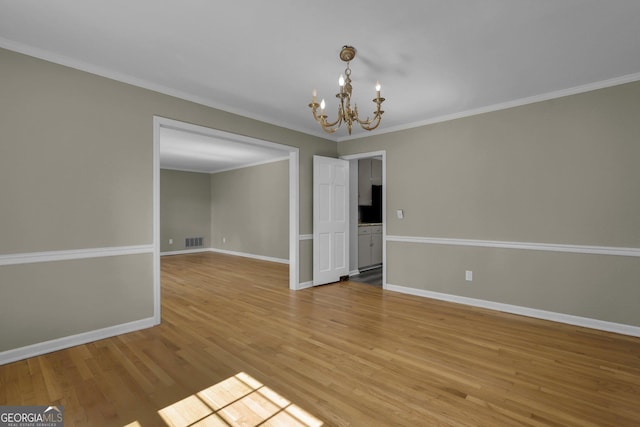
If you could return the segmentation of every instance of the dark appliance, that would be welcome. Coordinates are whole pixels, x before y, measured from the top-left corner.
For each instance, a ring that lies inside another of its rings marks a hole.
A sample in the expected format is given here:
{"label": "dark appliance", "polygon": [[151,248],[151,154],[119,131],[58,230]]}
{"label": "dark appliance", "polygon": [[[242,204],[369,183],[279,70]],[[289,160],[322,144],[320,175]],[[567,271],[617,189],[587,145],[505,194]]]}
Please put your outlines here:
{"label": "dark appliance", "polygon": [[372,185],[372,206],[359,206],[360,212],[360,223],[382,223],[382,185]]}
{"label": "dark appliance", "polygon": [[370,222],[377,223],[383,223],[382,216],[382,185],[372,185],[372,221]]}

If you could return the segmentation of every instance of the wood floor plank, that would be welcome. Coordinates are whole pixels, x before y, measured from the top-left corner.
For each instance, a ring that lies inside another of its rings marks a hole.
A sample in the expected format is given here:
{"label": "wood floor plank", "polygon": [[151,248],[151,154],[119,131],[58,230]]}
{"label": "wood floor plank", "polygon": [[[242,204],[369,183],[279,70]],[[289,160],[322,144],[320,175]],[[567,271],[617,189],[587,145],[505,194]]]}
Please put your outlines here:
{"label": "wood floor plank", "polygon": [[163,257],[162,262],[162,325],[155,327],[0,366],[0,405],[64,405],[67,426],[94,426],[239,425],[243,422],[299,426],[506,426],[640,426],[640,338],[620,335],[391,292],[361,283],[345,282],[297,291],[288,290],[288,265],[209,253]]}

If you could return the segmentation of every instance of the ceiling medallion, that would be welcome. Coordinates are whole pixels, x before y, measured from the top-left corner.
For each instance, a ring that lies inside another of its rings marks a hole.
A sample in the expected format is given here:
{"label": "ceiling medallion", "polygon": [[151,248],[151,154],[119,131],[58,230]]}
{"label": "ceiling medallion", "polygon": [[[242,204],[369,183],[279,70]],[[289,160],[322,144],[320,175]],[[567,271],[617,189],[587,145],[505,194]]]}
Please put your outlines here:
{"label": "ceiling medallion", "polygon": [[[340,52],[340,59],[348,64],[343,75],[339,77],[339,91],[336,95],[339,101],[338,106],[338,116],[336,120],[332,122],[327,121],[327,116],[325,113],[325,102],[323,98],[319,105],[316,99],[317,94],[314,88],[312,95],[312,102],[308,105],[312,110],[314,119],[319,123],[324,131],[328,133],[333,133],[337,131],[344,122],[347,127],[349,135],[351,135],[353,123],[357,123],[365,130],[370,131],[376,129],[379,125],[384,112],[381,108],[381,104],[386,100],[380,96],[380,91],[381,87],[378,81],[376,85],[376,98],[372,99],[376,105],[376,109],[372,118],[360,119],[357,105],[351,108],[352,87],[350,78],[351,70],[348,63],[356,56],[356,49],[351,46],[343,46]],[[320,108],[320,112],[318,115],[318,108]]]}

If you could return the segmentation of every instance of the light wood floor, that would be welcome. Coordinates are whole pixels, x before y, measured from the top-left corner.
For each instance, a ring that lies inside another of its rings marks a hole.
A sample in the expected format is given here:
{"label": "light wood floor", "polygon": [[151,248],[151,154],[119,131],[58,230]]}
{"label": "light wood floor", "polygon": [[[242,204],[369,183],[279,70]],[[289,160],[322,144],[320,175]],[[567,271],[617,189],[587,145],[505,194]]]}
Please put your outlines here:
{"label": "light wood floor", "polygon": [[0,367],[0,405],[64,405],[66,426],[256,425],[264,421],[263,425],[388,426],[529,426],[640,426],[640,339],[473,308],[385,291],[363,283],[345,282],[294,292],[288,290],[288,266],[211,253],[162,258],[163,325],[84,345]]}

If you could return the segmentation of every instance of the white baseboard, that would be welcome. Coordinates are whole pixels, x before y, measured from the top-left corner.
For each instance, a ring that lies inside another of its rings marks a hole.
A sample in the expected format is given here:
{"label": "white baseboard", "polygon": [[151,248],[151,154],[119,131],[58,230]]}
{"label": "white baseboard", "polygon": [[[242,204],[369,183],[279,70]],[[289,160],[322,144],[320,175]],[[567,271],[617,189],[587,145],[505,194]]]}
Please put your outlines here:
{"label": "white baseboard", "polygon": [[353,270],[349,272],[349,275],[350,277],[355,276],[360,274],[360,272],[357,268],[356,270]]}
{"label": "white baseboard", "polygon": [[588,318],[566,314],[513,305],[472,298],[453,295],[389,284],[385,284],[383,289],[397,292],[418,296],[446,301],[520,315],[578,326],[622,334],[631,336],[640,337],[640,327]]}
{"label": "white baseboard", "polygon": [[310,281],[306,282],[302,282],[298,284],[298,286],[297,290],[300,290],[313,287],[313,281]]}
{"label": "white baseboard", "polygon": [[359,272],[362,273],[382,267],[383,264],[374,264],[376,265],[372,265],[365,267],[359,269]]}
{"label": "white baseboard", "polygon": [[213,252],[220,253],[237,256],[267,261],[280,263],[285,264],[289,264],[289,260],[287,259],[278,258],[265,256],[241,252],[227,250],[215,248],[200,248],[196,249],[193,249],[163,252],[160,253],[161,256],[180,255],[198,253],[209,252]]}
{"label": "white baseboard", "polygon": [[157,325],[154,318],[153,317],[135,321],[91,331],[43,342],[5,351],[0,353],[0,365],[6,364],[20,360],[83,344],[151,327]]}
{"label": "white baseboard", "polygon": [[198,253],[209,252],[212,250],[209,248],[199,248],[197,249],[188,249],[172,251],[162,252],[161,251],[160,256],[165,256],[178,255],[189,254]]}
{"label": "white baseboard", "polygon": [[232,251],[215,248],[207,248],[208,251],[238,256],[267,261],[280,263],[285,264],[289,264],[289,260],[287,259],[278,258],[259,255],[241,252]]}

